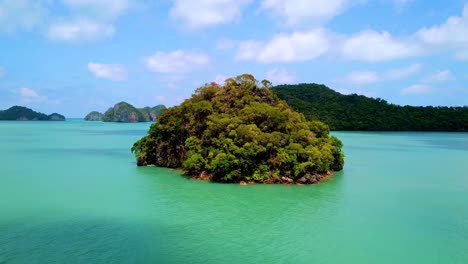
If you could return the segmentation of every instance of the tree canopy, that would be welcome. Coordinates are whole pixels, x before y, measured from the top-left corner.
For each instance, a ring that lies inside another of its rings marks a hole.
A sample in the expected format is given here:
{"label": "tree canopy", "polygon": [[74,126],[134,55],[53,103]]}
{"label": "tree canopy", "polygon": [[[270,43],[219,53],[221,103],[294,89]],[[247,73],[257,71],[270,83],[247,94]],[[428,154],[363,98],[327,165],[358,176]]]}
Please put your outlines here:
{"label": "tree canopy", "polygon": [[349,95],[343,95],[323,85],[315,84],[300,84],[296,85],[281,85],[271,88],[278,97],[288,102],[289,105],[296,110],[302,112],[310,120],[318,120],[327,123],[332,130],[389,131],[468,131],[468,107],[438,107],[428,106],[424,107],[410,106],[401,106],[389,103],[382,99],[369,98],[365,96],[353,94]]}
{"label": "tree canopy", "polygon": [[316,121],[307,121],[303,115],[291,109],[286,102],[278,99],[270,90],[271,83],[267,81],[258,82],[252,75],[245,74],[226,80],[224,85],[210,83],[196,90],[192,97],[177,106],[166,109],[158,118],[157,123],[152,125],[147,135],[135,143],[132,149],[136,156],[138,166],[151,165],[183,169],[190,175],[208,174],[213,181],[230,182],[251,181],[265,183],[271,183],[283,181],[313,183],[319,180],[321,176],[343,168],[344,163],[341,140],[329,135],[329,127],[323,123]]}
{"label": "tree canopy", "polygon": [[[156,120],[157,116],[158,116],[167,108],[163,105],[158,105],[154,107],[137,108],[130,104],[126,102],[119,102],[112,107],[107,110],[101,117],[102,121],[107,122],[151,122]],[[96,112],[91,112],[90,115]],[[98,112],[95,113],[99,114]]]}
{"label": "tree canopy", "polygon": [[19,120],[28,121],[26,120],[35,121],[65,121],[65,116],[55,113],[48,115],[38,112],[34,111],[29,108],[21,106],[13,106],[6,110],[0,111],[0,120]]}

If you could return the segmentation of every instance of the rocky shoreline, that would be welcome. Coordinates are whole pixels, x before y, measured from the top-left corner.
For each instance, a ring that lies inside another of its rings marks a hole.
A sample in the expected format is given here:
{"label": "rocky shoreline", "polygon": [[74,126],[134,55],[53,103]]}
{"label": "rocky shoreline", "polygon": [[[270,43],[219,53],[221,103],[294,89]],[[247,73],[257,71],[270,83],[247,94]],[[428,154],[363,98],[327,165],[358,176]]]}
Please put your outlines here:
{"label": "rocky shoreline", "polygon": [[[302,185],[306,185],[319,184],[319,183],[330,179],[334,175],[333,171],[328,171],[327,173],[311,175],[306,175],[295,180],[288,177],[281,177],[275,180],[269,180],[261,182],[251,181],[243,181],[237,182],[241,185],[264,184],[279,184],[290,185],[294,184],[302,186]],[[192,175],[188,176],[193,180],[213,181],[213,175],[206,172],[203,172],[198,174]],[[186,171],[183,171],[179,169],[178,170],[182,171],[184,175],[188,175]],[[231,183],[237,183],[236,181]]]}

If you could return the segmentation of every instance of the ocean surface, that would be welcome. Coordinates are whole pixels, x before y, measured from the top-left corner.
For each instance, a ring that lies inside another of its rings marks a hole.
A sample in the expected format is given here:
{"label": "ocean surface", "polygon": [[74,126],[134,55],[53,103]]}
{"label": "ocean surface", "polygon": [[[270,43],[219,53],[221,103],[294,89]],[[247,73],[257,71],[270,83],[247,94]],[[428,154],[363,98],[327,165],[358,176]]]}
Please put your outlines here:
{"label": "ocean surface", "polygon": [[378,133],[334,132],[345,144],[346,162],[345,169],[326,182],[312,186],[254,185],[220,184],[190,180],[173,170],[154,167],[137,168],[130,149],[132,143],[144,135],[151,124],[119,124],[73,120],[64,122],[0,122],[0,263],[297,263],[468,263],[468,133]]}

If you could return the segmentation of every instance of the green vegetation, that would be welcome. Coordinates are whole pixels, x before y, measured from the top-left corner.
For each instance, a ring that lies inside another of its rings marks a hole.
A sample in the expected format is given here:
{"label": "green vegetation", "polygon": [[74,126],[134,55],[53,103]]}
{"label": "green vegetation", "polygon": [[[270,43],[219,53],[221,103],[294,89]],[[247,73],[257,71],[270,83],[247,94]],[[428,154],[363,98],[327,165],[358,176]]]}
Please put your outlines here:
{"label": "green vegetation", "polygon": [[425,107],[405,106],[400,106],[388,103],[384,100],[378,98],[376,99],[354,94],[350,95],[343,95],[323,85],[313,84],[300,84],[296,85],[282,85],[271,88],[278,97],[288,102],[289,105],[296,110],[302,112],[310,120],[318,120],[324,122],[329,125],[332,130],[389,131],[468,131],[468,107],[435,107],[429,106]]}
{"label": "green vegetation", "polygon": [[[159,105],[152,108],[151,107],[147,107],[139,109],[130,104],[124,102],[120,102],[115,105],[107,110],[101,118],[105,122],[145,122],[156,121],[157,116],[158,116],[167,108],[163,105]],[[95,112],[91,112],[91,114]]]}
{"label": "green vegetation", "polygon": [[33,110],[26,107],[18,106],[14,106],[6,110],[0,111],[0,120],[10,120],[33,121],[65,121],[65,116],[55,113],[48,115],[38,112],[33,111]]}
{"label": "green vegetation", "polygon": [[84,120],[87,121],[102,121],[103,115],[102,113],[95,111],[90,112],[88,115],[85,116]]}
{"label": "green vegetation", "polygon": [[270,92],[270,82],[264,80],[259,84],[252,75],[245,74],[227,80],[224,86],[212,83],[199,88],[191,98],[184,101],[181,105],[169,108],[162,113],[157,122],[151,126],[148,135],[136,142],[132,148],[139,166],[150,165],[184,169],[187,174],[194,176],[207,176],[212,180],[222,182],[231,182],[252,181],[262,183],[286,182],[315,183],[325,176],[343,168],[344,163],[340,140],[330,135],[327,125],[317,121],[307,121],[303,115],[293,110],[283,101]]}

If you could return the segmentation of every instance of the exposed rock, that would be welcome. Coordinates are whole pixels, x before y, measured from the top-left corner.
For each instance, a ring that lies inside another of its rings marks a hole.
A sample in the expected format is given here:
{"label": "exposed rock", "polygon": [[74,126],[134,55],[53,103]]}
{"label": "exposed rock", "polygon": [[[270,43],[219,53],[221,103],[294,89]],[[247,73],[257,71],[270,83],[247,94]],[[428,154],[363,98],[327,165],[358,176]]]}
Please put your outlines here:
{"label": "exposed rock", "polygon": [[125,102],[120,102],[115,105],[107,110],[104,114],[94,111],[88,114],[84,120],[91,121],[117,122],[154,122],[157,118],[166,108],[164,105],[160,105],[153,107],[137,108],[132,105]]}
{"label": "exposed rock", "polygon": [[297,183],[304,184],[308,183],[309,181],[309,179],[305,176],[302,177],[297,180]]}
{"label": "exposed rock", "polygon": [[102,118],[104,122],[145,122],[149,121],[145,116],[142,111],[129,104],[125,102],[120,102],[115,105],[107,110],[104,114]]}

